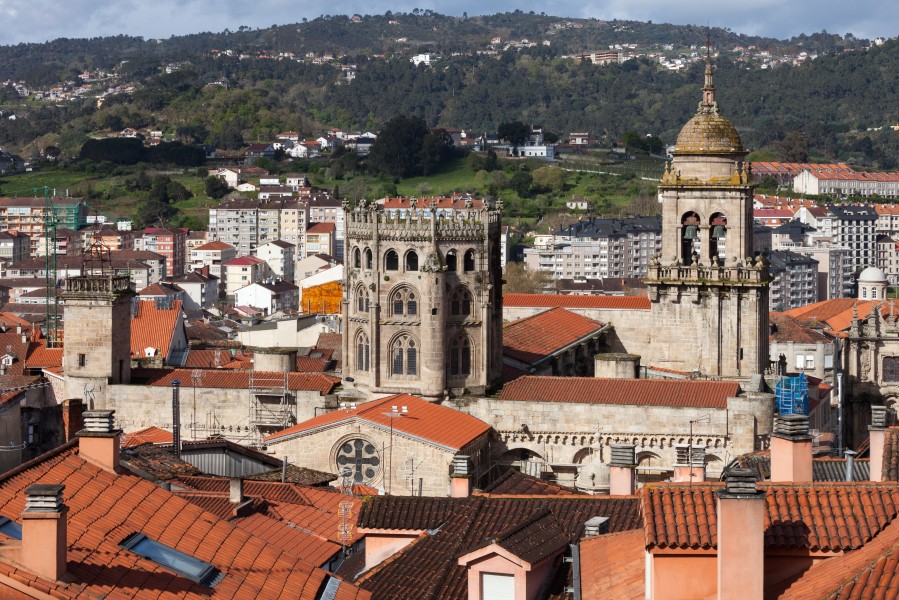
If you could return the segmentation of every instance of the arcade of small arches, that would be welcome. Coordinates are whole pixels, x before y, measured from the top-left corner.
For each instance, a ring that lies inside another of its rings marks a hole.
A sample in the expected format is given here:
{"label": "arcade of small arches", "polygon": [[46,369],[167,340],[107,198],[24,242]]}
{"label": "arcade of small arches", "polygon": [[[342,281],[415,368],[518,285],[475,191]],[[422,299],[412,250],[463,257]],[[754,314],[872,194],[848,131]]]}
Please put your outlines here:
{"label": "arcade of small arches", "polygon": [[[588,457],[597,455],[601,459],[609,454],[609,448],[614,444],[631,444],[636,447],[638,456],[645,452],[659,458],[655,452],[674,453],[676,446],[691,443],[695,447],[706,448],[707,453],[728,451],[729,441],[728,436],[706,435],[691,437],[682,435],[636,435],[620,433],[612,434],[602,434],[570,432],[544,432],[498,431],[499,437],[508,449],[506,454],[513,456],[515,452],[528,451],[549,464],[580,464]],[[706,457],[715,457],[711,453]]]}
{"label": "arcade of small arches", "polygon": [[[390,342],[388,348],[390,376],[395,377],[418,376],[419,345],[416,339],[407,332],[401,332],[393,337]],[[447,374],[452,378],[465,377],[471,375],[474,355],[472,344],[468,336],[464,332],[455,336],[447,345]],[[371,367],[371,345],[368,335],[364,330],[359,329],[353,339],[355,354],[355,367],[358,372],[368,372]]]}
{"label": "arcade of small arches", "polygon": [[[681,216],[680,238],[681,242],[681,263],[687,266],[700,261],[704,256],[714,262],[723,262],[726,253],[727,217],[723,212],[714,212],[705,224],[702,217],[696,211],[688,211]],[[704,246],[707,250],[703,250]]]}
{"label": "arcade of small arches", "polygon": [[[388,249],[383,256],[384,271],[400,271],[401,264],[403,272],[414,272],[420,269],[419,253],[415,250],[409,250],[404,253],[401,262],[399,252],[393,249]],[[358,269],[372,270],[374,266],[372,250],[368,248],[363,249],[355,247],[352,254],[353,268]],[[457,250],[452,249],[447,251],[443,258],[443,263],[446,271],[454,272],[459,270]],[[476,262],[476,255],[474,249],[467,249],[462,256],[462,272],[471,272],[475,270]]]}

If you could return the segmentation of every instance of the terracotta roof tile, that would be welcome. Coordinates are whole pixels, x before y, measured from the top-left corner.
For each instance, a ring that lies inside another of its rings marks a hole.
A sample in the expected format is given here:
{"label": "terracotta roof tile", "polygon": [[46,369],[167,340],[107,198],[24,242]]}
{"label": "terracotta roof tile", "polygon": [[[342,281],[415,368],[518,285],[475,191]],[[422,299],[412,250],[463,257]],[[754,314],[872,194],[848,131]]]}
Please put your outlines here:
{"label": "terracotta roof tile", "polygon": [[[758,485],[766,492],[765,547],[796,548],[830,551],[857,549],[878,534],[899,513],[899,487],[895,484],[857,483],[795,484],[768,483]],[[721,484],[688,485],[676,484],[647,485],[642,491],[642,503],[647,545],[674,548],[711,548],[717,545],[717,490],[721,489]]]}
{"label": "terracotta roof tile", "polygon": [[559,307],[571,309],[583,308],[629,310],[650,310],[651,304],[647,296],[597,296],[575,295],[537,294],[509,293],[503,295],[503,305],[510,307]]}
{"label": "terracotta roof tile", "polygon": [[[201,376],[197,383],[198,387],[212,388],[248,389],[250,381],[250,373],[246,370],[211,369],[200,371]],[[287,386],[290,390],[317,391],[322,395],[330,394],[339,383],[341,379],[318,373],[293,373],[288,373]],[[171,382],[177,379],[181,381],[182,388],[193,388],[192,369],[174,369],[172,370],[147,370],[139,371],[147,376],[147,385],[158,386],[171,386]],[[283,374],[256,371],[253,376],[266,381],[272,381]]]}
{"label": "terracotta roof tile", "polygon": [[586,494],[522,473],[516,469],[510,468],[483,490],[483,494],[512,495],[543,495],[578,496]]}
{"label": "terracotta roof tile", "polygon": [[399,600],[465,600],[468,596],[466,568],[457,564],[459,557],[483,546],[484,540],[512,532],[545,518],[548,511],[563,534],[573,542],[586,520],[598,515],[609,516],[611,530],[615,532],[639,528],[638,498],[525,496],[521,497],[504,497],[434,498],[380,496],[367,499],[363,504],[359,528],[420,530],[424,531],[417,541],[361,577],[358,582],[362,588],[372,592],[375,597]]}
{"label": "terracotta roof tile", "polygon": [[[490,425],[470,415],[406,394],[400,394],[361,404],[356,409],[338,410],[315,417],[304,422],[266,437],[264,441],[270,444],[280,442],[295,436],[332,426],[342,422],[360,420],[387,429],[392,428],[395,435],[406,435],[425,440],[435,444],[456,450],[461,449],[491,429]],[[400,418],[391,418],[385,415],[394,406],[406,406],[409,412]]]}
{"label": "terracotta roof tile", "polygon": [[547,358],[556,352],[601,331],[605,324],[571,312],[561,308],[553,308],[544,312],[503,324],[503,354],[528,364],[535,364]]}
{"label": "terracotta roof tile", "polygon": [[174,300],[170,309],[159,309],[154,301],[140,301],[136,303],[136,313],[131,320],[131,352],[133,357],[144,357],[146,348],[154,348],[162,358],[167,359],[176,327],[184,327],[181,318],[181,300]]}
{"label": "terracotta roof tile", "polygon": [[883,529],[881,533],[862,548],[816,564],[806,571],[784,590],[779,590],[778,597],[784,600],[803,600],[895,597],[896,590],[899,586],[899,521],[894,521]]}
{"label": "terracotta roof tile", "polygon": [[147,443],[158,444],[171,444],[173,441],[173,433],[154,426],[151,426],[122,436],[121,441],[121,447],[126,448],[136,446]]}
{"label": "terracotta roof tile", "polygon": [[[43,582],[27,574],[26,581],[37,589],[59,589],[71,597],[142,597],[151,589],[154,598],[279,598],[288,589],[291,596],[310,600],[315,597],[327,574],[298,558],[139,477],[113,474],[79,458],[77,443],[70,443],[0,476],[0,514],[16,520],[24,508],[26,487],[39,482],[60,482],[65,484],[64,496],[68,509],[68,561],[69,583]],[[211,564],[225,575],[213,589],[196,584],[120,546],[120,540],[134,532],[142,532],[153,539]],[[0,571],[10,572],[11,565],[0,560]],[[366,598],[370,595],[361,591],[353,597]],[[343,582],[340,587],[352,591],[352,586]]]}
{"label": "terracotta roof tile", "polygon": [[322,233],[334,233],[336,230],[336,224],[331,222],[322,222],[320,223],[316,223],[311,225],[305,232],[315,234]]}
{"label": "terracotta roof tile", "polygon": [[232,245],[221,241],[213,241],[201,245],[194,248],[194,250],[205,251],[215,251],[226,250],[236,248]]}
{"label": "terracotta roof tile", "polygon": [[47,348],[44,342],[31,342],[29,345],[28,355],[25,361],[27,368],[35,368],[58,367],[62,367],[63,352],[63,348]]}
{"label": "terracotta roof tile", "polygon": [[769,313],[769,321],[772,326],[772,332],[770,336],[771,341],[786,343],[790,342],[806,344],[814,344],[819,342],[827,344],[832,342],[832,338],[818,330],[803,324],[800,320],[784,313],[776,312]]}
{"label": "terracotta roof tile", "polygon": [[613,379],[578,377],[525,376],[506,384],[500,393],[500,400],[586,403],[667,406],[682,406],[716,408],[726,408],[728,398],[737,396],[740,390],[738,382],[722,381],[652,379]]}
{"label": "terracotta roof tile", "polygon": [[613,598],[617,600],[642,600],[645,596],[645,541],[643,529],[597,536],[581,540],[580,545],[581,598]]}

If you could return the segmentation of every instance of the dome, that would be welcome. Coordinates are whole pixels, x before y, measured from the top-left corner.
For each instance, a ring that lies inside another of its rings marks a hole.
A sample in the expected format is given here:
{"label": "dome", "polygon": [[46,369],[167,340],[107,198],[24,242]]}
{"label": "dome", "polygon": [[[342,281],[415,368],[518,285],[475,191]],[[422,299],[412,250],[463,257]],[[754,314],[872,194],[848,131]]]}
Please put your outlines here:
{"label": "dome", "polygon": [[728,119],[715,112],[699,112],[683,127],[677,138],[674,151],[674,155],[698,155],[746,154],[738,132]]}
{"label": "dome", "polygon": [[868,267],[861,272],[858,279],[859,283],[887,283],[888,280],[885,274],[881,269],[874,267]]}

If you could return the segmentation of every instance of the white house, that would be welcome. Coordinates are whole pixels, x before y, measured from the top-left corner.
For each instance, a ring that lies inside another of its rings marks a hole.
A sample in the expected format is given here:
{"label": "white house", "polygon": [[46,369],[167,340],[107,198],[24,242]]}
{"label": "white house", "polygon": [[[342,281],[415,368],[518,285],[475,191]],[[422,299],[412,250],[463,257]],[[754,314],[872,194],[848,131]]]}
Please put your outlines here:
{"label": "white house", "polygon": [[286,310],[297,310],[299,303],[299,289],[295,284],[281,280],[270,279],[260,282],[252,283],[235,291],[235,306],[249,306],[261,310],[267,315]]}

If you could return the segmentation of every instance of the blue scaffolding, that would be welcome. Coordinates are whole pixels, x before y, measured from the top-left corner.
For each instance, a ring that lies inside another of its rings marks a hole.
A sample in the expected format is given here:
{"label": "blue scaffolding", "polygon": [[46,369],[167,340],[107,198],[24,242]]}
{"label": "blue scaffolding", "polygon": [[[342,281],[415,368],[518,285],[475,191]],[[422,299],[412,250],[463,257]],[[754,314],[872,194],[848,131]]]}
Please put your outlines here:
{"label": "blue scaffolding", "polygon": [[782,377],[777,383],[775,387],[778,414],[809,414],[808,395],[808,383],[805,375],[802,373],[797,376],[790,376]]}

